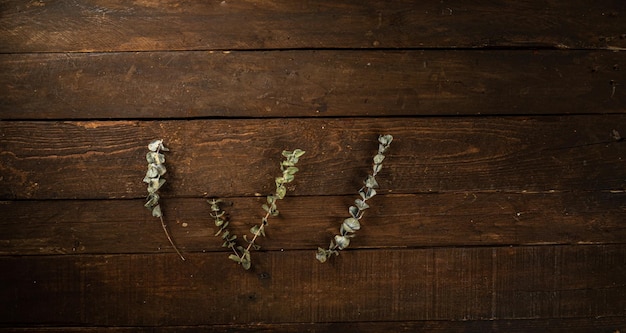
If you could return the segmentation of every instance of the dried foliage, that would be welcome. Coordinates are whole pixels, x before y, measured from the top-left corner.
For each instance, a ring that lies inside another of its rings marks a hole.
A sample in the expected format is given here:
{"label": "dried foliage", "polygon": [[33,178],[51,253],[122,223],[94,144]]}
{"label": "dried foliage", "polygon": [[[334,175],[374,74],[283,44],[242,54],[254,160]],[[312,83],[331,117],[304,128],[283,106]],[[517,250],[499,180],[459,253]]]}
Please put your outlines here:
{"label": "dried foliage", "polygon": [[339,251],[348,247],[350,243],[350,239],[354,237],[356,231],[360,230],[361,226],[360,221],[364,214],[364,211],[369,208],[367,201],[376,195],[376,190],[379,186],[376,180],[376,176],[382,170],[382,163],[385,158],[385,153],[393,139],[392,135],[382,135],[378,137],[379,145],[378,151],[373,160],[373,172],[365,179],[364,184],[358,192],[361,197],[355,200],[355,205],[349,207],[349,211],[350,217],[346,218],[341,225],[339,232],[331,241],[328,249],[318,248],[316,255],[316,259],[323,263],[327,261],[332,255],[339,255]]}
{"label": "dried foliage", "polygon": [[159,202],[160,197],[158,191],[167,181],[161,177],[166,173],[167,170],[165,166],[165,155],[160,152],[165,151],[170,151],[163,144],[162,138],[149,143],[148,147],[149,151],[146,155],[146,158],[148,165],[147,171],[143,181],[148,184],[147,190],[148,192],[147,201],[144,206],[150,210],[153,216],[159,218],[163,229],[168,240],[181,259],[184,261],[185,259],[174,243],[170,235],[164,222],[161,208]]}
{"label": "dried foliage", "polygon": [[267,196],[267,203],[261,206],[266,213],[262,219],[260,224],[254,226],[249,230],[252,235],[252,239],[248,239],[247,235],[242,236],[243,240],[247,243],[246,247],[236,244],[237,236],[231,233],[227,228],[229,224],[228,218],[225,212],[220,207],[221,200],[217,199],[207,200],[211,207],[211,216],[214,220],[215,224],[219,229],[215,235],[220,236],[224,241],[222,246],[232,249],[233,253],[229,255],[229,259],[235,261],[247,270],[251,268],[251,262],[250,249],[258,250],[261,247],[256,242],[259,236],[265,237],[265,230],[268,225],[270,216],[278,216],[277,202],[285,197],[287,190],[286,184],[293,182],[295,175],[298,171],[296,165],[300,157],[306,153],[298,148],[293,151],[283,151],[282,154],[285,159],[280,165],[282,176],[276,177],[275,182],[276,188],[274,193]]}

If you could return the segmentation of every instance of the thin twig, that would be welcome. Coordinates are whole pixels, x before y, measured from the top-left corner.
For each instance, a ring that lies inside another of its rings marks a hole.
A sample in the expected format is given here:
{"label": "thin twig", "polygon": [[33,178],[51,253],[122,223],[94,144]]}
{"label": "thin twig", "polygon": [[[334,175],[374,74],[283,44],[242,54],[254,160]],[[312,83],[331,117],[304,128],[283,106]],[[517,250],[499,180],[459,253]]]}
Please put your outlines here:
{"label": "thin twig", "polygon": [[256,239],[262,232],[266,224],[265,221],[269,218],[270,214],[268,211],[263,219],[264,223],[262,223],[258,230],[255,233],[252,239],[249,243],[246,249],[246,251],[249,251]]}
{"label": "thin twig", "polygon": [[186,260],[177,247],[174,243],[167,229],[166,223],[165,225],[162,215],[161,217],[160,215],[160,219],[162,227],[169,242],[174,249],[183,261],[185,261]]}

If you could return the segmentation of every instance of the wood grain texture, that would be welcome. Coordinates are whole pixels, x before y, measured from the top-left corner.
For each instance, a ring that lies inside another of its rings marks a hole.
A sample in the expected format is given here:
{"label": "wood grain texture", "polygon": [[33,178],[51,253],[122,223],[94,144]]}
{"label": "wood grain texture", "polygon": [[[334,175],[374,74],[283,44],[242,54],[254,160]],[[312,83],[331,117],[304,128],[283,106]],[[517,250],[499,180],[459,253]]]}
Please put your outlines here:
{"label": "wood grain texture", "polygon": [[[626,311],[626,94],[623,71],[626,66],[626,7],[622,0],[522,1],[429,1],[317,0],[312,1],[46,0],[0,0],[0,299],[0,332],[417,332],[626,332]],[[271,220],[260,251],[252,252],[253,269],[248,272],[229,260],[209,216],[208,196],[228,200],[233,231],[240,235],[260,221],[264,196],[272,191],[282,149],[306,149],[288,196],[279,203],[280,216]],[[378,180],[381,186],[349,248],[323,265],[314,260],[315,248],[326,245],[339,226],[370,168],[378,134],[395,135]],[[157,220],[143,206],[146,144],[159,137],[173,150],[167,154],[167,182],[161,193],[165,221],[188,260],[183,262],[174,254]]]}
{"label": "wood grain texture", "polygon": [[268,324],[264,323],[209,325],[177,326],[142,327],[45,327],[37,326],[33,327],[7,328],[0,327],[0,332],[7,333],[39,332],[50,333],[60,332],[65,333],[83,332],[90,333],[98,332],[117,333],[171,333],[175,332],[204,333],[229,333],[233,332],[252,333],[271,333],[275,332],[288,333],[366,333],[395,332],[429,332],[438,333],[461,332],[467,333],[498,332],[524,333],[529,332],[569,333],[610,332],[623,331],[625,326],[623,316],[588,319],[575,318],[557,319],[523,319],[513,320],[509,319],[487,320],[435,320],[384,322],[344,322],[322,323],[294,323]]}
{"label": "wood grain texture", "polygon": [[626,89],[619,86],[623,76],[621,69],[626,67],[626,53],[575,51],[436,51],[319,51],[230,52],[170,52],[0,55],[0,119],[189,118],[200,117],[295,117],[535,114],[626,113]]}
{"label": "wood grain texture", "polygon": [[380,176],[381,193],[406,193],[497,191],[510,192],[624,190],[626,177],[624,141],[618,141],[611,137],[614,130],[625,134],[626,115],[606,115],[601,117],[585,116],[572,117],[456,118],[376,118],[232,120],[89,122],[0,122],[1,149],[0,156],[0,197],[4,199],[69,199],[144,198],[146,189],[141,180],[145,176],[147,143],[156,138],[163,138],[172,151],[167,154],[168,183],[162,191],[165,196],[186,197],[225,197],[265,195],[273,191],[282,149],[300,148],[308,151],[299,164],[300,169],[290,195],[352,195],[358,190],[371,167],[371,159],[377,148],[377,136],[383,133],[392,133],[395,138]]}
{"label": "wood grain texture", "polygon": [[[380,195],[371,200],[371,207],[361,222],[363,226],[347,251],[359,249],[473,246],[496,246],[542,244],[618,244],[626,242],[626,193],[572,192],[537,194],[487,193],[468,193],[413,195]],[[158,221],[143,207],[143,200],[64,200],[60,201],[13,201],[0,203],[0,228],[4,231],[0,237],[0,255],[27,255],[143,253],[172,252]],[[323,196],[319,197],[289,197],[279,204],[280,217],[271,220],[267,232],[267,238],[258,241],[265,251],[310,250],[312,255],[317,246],[326,247],[344,219],[348,217],[347,208],[355,198],[349,196],[341,197]],[[167,198],[162,201],[165,219],[178,246],[186,252],[222,252],[225,261],[228,251],[221,247],[222,239],[213,235],[217,230],[209,216],[209,206],[204,199],[187,199]],[[230,230],[241,238],[255,224],[260,223],[263,212],[260,206],[266,198],[228,198],[224,209],[229,213],[231,220]]]}
{"label": "wood grain texture", "polygon": [[17,257],[0,257],[0,292],[4,297],[0,313],[2,325],[31,324],[71,326],[139,326],[265,323],[357,322],[380,321],[519,319],[548,319],[624,317],[626,306],[626,246],[622,245],[587,246],[422,249],[418,250],[365,250],[342,254],[342,259],[328,264],[317,263],[307,251],[261,252],[254,271],[246,272],[233,263],[224,264],[220,254],[210,253],[189,255],[186,263],[169,255],[63,256],[32,257],[27,260]]}
{"label": "wood grain texture", "polygon": [[476,1],[471,4],[434,1],[395,1],[391,3],[375,1],[329,1],[295,2],[287,0],[273,1],[211,1],[201,2],[168,0],[164,1],[137,1],[132,4],[117,0],[93,0],[76,2],[58,1],[2,1],[0,8],[0,52],[7,53],[29,52],[65,52],[235,49],[337,48],[431,48],[526,47],[590,48],[617,48],[626,46],[624,11],[623,2],[613,0],[591,1]]}

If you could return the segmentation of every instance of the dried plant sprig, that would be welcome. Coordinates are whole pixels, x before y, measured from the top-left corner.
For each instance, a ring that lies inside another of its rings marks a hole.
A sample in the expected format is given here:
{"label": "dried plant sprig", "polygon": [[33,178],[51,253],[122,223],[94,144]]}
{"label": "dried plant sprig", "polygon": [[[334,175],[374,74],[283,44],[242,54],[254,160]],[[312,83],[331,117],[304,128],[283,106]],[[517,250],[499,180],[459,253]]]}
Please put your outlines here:
{"label": "dried plant sprig", "polygon": [[250,233],[254,236],[249,240],[246,234],[242,238],[249,244],[245,248],[236,244],[237,235],[233,235],[227,230],[228,222],[225,214],[221,209],[219,205],[222,200],[214,199],[208,201],[211,206],[212,211],[211,216],[214,218],[215,224],[219,229],[215,236],[223,235],[224,242],[222,246],[231,248],[234,253],[229,255],[229,259],[241,264],[243,268],[247,270],[251,268],[251,258],[250,249],[258,250],[262,247],[255,243],[259,236],[265,237],[265,228],[269,225],[268,221],[270,216],[278,216],[277,201],[282,199],[286,196],[287,190],[286,184],[293,182],[295,175],[299,170],[296,166],[300,158],[306,152],[298,148],[293,151],[283,151],[282,154],[285,159],[280,165],[282,176],[276,177],[275,180],[276,189],[273,194],[268,195],[266,199],[268,203],[261,205],[266,214],[262,219],[260,224],[250,228]]}
{"label": "dried plant sprig", "polygon": [[214,220],[215,226],[219,228],[215,235],[216,236],[220,236],[224,240],[222,247],[230,248],[235,253],[228,256],[232,258],[231,259],[241,263],[246,269],[249,269],[250,258],[249,257],[249,252],[246,253],[244,248],[242,246],[238,246],[236,242],[237,236],[231,233],[227,228],[230,222],[226,213],[221,209],[220,205],[223,201],[219,199],[206,200],[211,206],[211,216]]}
{"label": "dried plant sprig", "polygon": [[364,214],[364,211],[370,207],[366,202],[376,195],[376,190],[379,186],[375,178],[382,169],[382,163],[385,158],[385,153],[393,139],[393,135],[380,135],[378,139],[379,145],[377,154],[373,158],[373,169],[371,174],[365,179],[364,184],[358,191],[360,198],[355,200],[355,205],[349,207],[349,211],[350,217],[344,220],[339,230],[339,234],[335,235],[331,241],[328,249],[318,248],[316,255],[316,259],[322,263],[326,262],[332,255],[339,255],[339,250],[342,250],[349,246],[351,238],[355,237],[355,232],[361,229],[360,221]]}
{"label": "dried plant sprig", "polygon": [[[305,151],[298,149],[291,151],[283,151],[282,154],[286,159],[279,164],[284,175],[275,178],[275,182],[276,188],[275,193],[267,196],[267,204],[263,204],[262,208],[266,211],[266,215],[262,219],[261,224],[255,226],[250,229],[250,232],[254,235],[252,240],[249,241],[246,250],[249,251],[251,247],[258,249],[260,247],[254,243],[259,235],[265,236],[264,228],[269,224],[268,221],[269,216],[278,216],[279,214],[276,203],[285,197],[287,190],[285,184],[290,183],[295,179],[295,174],[300,170],[294,165],[296,165],[300,157],[305,154]],[[247,240],[245,234],[243,238]]]}
{"label": "dried plant sprig", "polygon": [[153,216],[159,218],[163,229],[168,240],[181,259],[184,261],[185,259],[173,241],[164,222],[162,213],[159,202],[160,197],[158,191],[167,181],[161,177],[167,172],[165,165],[165,155],[160,152],[165,151],[170,151],[163,144],[163,139],[157,139],[149,143],[148,146],[149,151],[146,155],[146,159],[148,163],[148,168],[143,181],[148,184],[147,190],[148,192],[147,201],[144,206],[150,210]]}

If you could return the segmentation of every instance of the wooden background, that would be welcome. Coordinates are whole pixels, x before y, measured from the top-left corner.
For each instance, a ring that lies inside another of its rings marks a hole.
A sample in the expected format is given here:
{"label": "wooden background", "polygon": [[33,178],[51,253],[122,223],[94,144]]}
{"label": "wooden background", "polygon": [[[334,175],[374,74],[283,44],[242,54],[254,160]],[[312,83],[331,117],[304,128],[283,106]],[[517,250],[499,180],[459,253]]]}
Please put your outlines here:
{"label": "wooden background", "polygon": [[[626,332],[626,145],[626,8],[623,0],[519,1],[313,1],[1,0],[0,5],[0,243],[0,331],[89,332],[400,332],[486,332]],[[272,191],[282,149],[306,149],[289,196],[278,204],[282,216],[271,221],[261,252],[253,252],[253,270],[245,271],[229,260],[210,218],[207,196],[227,199],[234,230],[240,234],[261,219],[264,196]],[[314,260],[315,248],[329,244],[370,167],[378,133],[395,137],[379,178],[380,195],[375,197],[350,248],[324,265]],[[165,220],[188,261],[182,262],[170,247],[159,224],[143,206],[146,144],[159,137],[169,146],[167,183],[161,193]]]}

